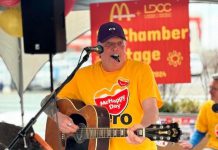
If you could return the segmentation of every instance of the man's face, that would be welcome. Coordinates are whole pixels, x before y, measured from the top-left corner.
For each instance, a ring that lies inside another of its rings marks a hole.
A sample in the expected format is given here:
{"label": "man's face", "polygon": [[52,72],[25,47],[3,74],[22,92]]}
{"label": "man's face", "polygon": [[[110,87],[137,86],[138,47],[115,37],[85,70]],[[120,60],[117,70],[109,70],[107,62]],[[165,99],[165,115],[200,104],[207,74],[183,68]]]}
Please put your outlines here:
{"label": "man's face", "polygon": [[210,88],[211,99],[215,101],[217,104],[218,102],[218,80],[216,80],[212,81],[212,83],[210,85],[209,90]]}
{"label": "man's face", "polygon": [[[126,60],[126,55],[125,51],[126,47],[126,41],[118,37],[113,37],[102,43],[102,45],[104,48],[104,52],[100,55],[101,57],[102,63],[104,67],[115,68],[115,70],[118,69],[123,66],[123,65]],[[117,56],[119,58],[120,62],[116,61],[112,56]]]}

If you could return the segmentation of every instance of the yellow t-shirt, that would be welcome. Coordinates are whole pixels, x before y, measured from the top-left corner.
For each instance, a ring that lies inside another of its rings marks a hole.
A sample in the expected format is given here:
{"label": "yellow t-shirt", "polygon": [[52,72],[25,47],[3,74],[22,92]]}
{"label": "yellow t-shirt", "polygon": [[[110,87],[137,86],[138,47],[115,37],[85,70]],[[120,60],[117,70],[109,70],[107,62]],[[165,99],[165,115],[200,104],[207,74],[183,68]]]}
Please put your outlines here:
{"label": "yellow t-shirt", "polygon": [[214,101],[210,100],[208,100],[202,105],[198,116],[196,121],[196,125],[195,126],[197,130],[204,133],[207,132],[207,133],[209,137],[207,145],[207,147],[215,149],[218,149],[218,113],[213,112],[212,107],[212,106],[214,103]]}
{"label": "yellow t-shirt", "polygon": [[[110,115],[110,128],[127,128],[132,126],[135,124],[140,123],[143,115],[143,110],[141,105],[142,101],[148,98],[153,97],[157,100],[158,107],[162,107],[162,101],[155,79],[151,69],[149,65],[139,62],[131,60],[127,60],[124,66],[121,70],[113,72],[106,72],[102,67],[100,62],[93,65],[82,68],[76,73],[74,77],[61,91],[58,95],[58,98],[80,99],[86,104],[93,105],[97,105],[106,107]],[[123,149],[127,150],[131,150],[135,149],[140,150],[156,150],[157,148],[155,143],[146,138],[145,142],[139,145],[133,145],[127,143],[125,138],[110,138],[110,150],[119,150]]]}

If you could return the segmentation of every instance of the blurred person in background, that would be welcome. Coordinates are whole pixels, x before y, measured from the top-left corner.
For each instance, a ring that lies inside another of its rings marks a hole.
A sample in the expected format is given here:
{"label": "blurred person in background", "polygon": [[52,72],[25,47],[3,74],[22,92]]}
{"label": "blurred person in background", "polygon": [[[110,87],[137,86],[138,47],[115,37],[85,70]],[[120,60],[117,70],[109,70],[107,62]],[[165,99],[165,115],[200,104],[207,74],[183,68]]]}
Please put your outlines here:
{"label": "blurred person in background", "polygon": [[211,83],[209,87],[209,91],[211,96],[211,100],[207,100],[207,101],[203,103],[198,114],[195,126],[195,130],[190,139],[188,142],[181,142],[180,144],[184,150],[188,150],[192,149],[206,136],[208,136],[208,140],[206,145],[204,149],[202,150],[218,150],[218,107],[213,107],[218,105],[218,74],[215,74],[211,77],[213,77],[213,81]]}

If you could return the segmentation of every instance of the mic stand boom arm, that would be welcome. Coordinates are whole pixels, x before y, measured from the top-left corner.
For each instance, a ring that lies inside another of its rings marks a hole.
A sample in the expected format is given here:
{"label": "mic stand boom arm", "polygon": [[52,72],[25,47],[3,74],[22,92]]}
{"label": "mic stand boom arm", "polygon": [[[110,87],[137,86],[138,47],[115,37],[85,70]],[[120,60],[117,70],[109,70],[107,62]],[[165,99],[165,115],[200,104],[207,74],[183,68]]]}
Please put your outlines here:
{"label": "mic stand boom arm", "polygon": [[37,119],[40,115],[49,105],[56,96],[61,90],[74,76],[77,71],[81,66],[82,64],[88,60],[90,52],[87,52],[86,55],[84,55],[82,60],[81,60],[73,71],[61,85],[50,94],[47,98],[46,102],[41,108],[35,116],[28,122],[26,126],[19,131],[18,134],[13,140],[10,144],[7,149],[11,150],[18,141],[18,139],[22,137],[23,138],[25,138],[27,132],[32,126],[36,121]]}

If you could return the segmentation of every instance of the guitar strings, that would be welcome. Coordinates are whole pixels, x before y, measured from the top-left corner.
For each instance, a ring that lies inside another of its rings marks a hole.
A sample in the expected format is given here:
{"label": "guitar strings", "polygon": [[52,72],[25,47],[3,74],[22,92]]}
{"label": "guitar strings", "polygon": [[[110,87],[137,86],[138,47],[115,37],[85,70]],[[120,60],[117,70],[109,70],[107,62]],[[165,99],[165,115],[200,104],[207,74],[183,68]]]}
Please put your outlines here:
{"label": "guitar strings", "polygon": [[[126,135],[127,133],[127,129],[125,128],[81,128],[75,133],[79,133],[82,134],[80,133],[89,134],[100,135],[104,134],[111,135],[113,133],[119,134],[120,135],[119,131],[120,132],[122,132],[122,135]],[[163,135],[164,130],[165,132],[167,131],[171,131],[166,133],[168,134],[166,135],[177,134],[173,129],[169,129],[163,128],[159,129],[155,128],[149,128],[151,129],[146,129],[145,132],[145,134],[153,134],[149,132],[156,131],[161,131]],[[92,133],[93,132],[95,133]]]}

